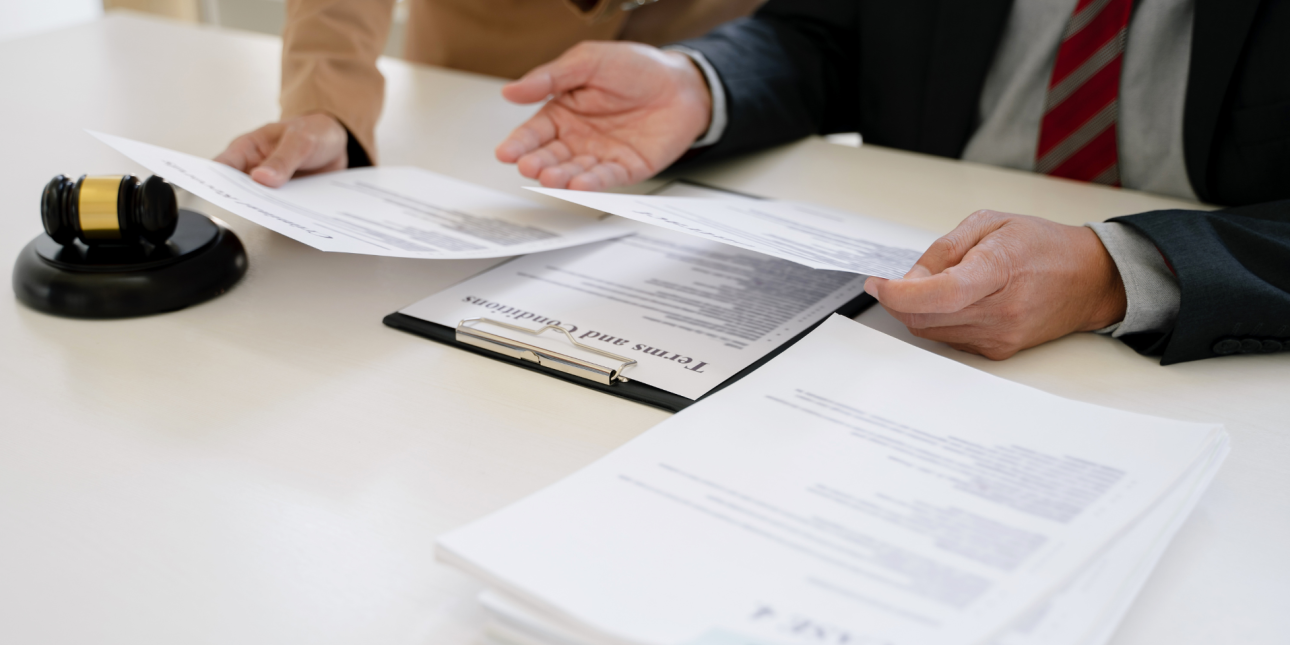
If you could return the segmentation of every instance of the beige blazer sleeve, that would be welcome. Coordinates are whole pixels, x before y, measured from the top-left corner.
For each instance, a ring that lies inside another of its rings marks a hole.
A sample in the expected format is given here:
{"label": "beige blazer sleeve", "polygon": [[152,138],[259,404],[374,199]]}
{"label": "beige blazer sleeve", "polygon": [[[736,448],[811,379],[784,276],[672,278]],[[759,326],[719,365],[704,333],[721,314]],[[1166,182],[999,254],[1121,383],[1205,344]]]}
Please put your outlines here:
{"label": "beige blazer sleeve", "polygon": [[384,96],[384,80],[375,64],[383,49],[391,25],[394,0],[287,0],[287,16],[283,33],[281,106],[283,119],[318,112],[330,114],[339,120],[362,146],[372,162],[376,162],[375,127],[382,108]]}

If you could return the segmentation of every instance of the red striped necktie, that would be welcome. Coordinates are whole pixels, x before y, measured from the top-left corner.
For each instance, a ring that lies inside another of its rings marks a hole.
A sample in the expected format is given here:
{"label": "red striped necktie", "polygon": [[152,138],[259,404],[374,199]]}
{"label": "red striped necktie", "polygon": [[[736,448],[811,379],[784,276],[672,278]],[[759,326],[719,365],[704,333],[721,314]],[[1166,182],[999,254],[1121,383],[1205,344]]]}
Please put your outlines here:
{"label": "red striped necktie", "polygon": [[1036,155],[1036,171],[1045,174],[1116,186],[1120,185],[1117,140],[1118,97],[1125,38],[1133,0],[1079,0],[1069,21],[1058,52],[1049,86]]}

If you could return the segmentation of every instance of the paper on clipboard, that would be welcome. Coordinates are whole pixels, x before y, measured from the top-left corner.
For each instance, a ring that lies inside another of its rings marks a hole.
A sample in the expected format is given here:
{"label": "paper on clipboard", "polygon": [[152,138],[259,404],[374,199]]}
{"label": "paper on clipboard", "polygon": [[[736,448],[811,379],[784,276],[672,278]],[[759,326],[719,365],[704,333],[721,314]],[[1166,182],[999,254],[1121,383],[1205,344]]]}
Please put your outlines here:
{"label": "paper on clipboard", "polygon": [[[489,318],[534,329],[555,323],[570,331],[576,341],[637,362],[623,373],[629,379],[692,399],[700,397],[862,294],[865,277],[838,271],[819,271],[769,256],[635,222],[625,222],[638,234],[600,243],[517,258],[413,304],[399,313],[453,328],[464,319]],[[535,337],[480,323],[479,328],[583,360],[606,365],[619,362],[579,350],[560,334],[550,333]],[[676,184],[665,190],[719,196],[754,203],[759,201],[691,184]]]}

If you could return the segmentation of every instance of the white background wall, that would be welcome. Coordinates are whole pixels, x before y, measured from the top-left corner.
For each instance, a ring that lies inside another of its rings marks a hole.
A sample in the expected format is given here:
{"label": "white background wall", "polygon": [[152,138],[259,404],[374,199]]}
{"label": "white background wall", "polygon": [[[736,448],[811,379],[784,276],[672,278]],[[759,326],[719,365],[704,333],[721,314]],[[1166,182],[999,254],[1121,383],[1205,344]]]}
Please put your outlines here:
{"label": "white background wall", "polygon": [[54,29],[91,20],[103,14],[102,0],[0,0],[0,40],[6,40],[32,33]]}

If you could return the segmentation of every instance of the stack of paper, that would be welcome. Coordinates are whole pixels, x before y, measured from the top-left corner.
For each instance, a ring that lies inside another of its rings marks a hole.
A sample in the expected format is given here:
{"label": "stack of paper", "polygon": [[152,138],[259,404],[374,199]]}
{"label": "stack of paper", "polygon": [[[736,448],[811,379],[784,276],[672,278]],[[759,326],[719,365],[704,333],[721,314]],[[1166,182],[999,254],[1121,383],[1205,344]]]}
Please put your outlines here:
{"label": "stack of paper", "polygon": [[650,430],[610,455],[541,492],[439,539],[439,557],[484,580],[493,640],[510,644],[829,645],[1048,644],[1095,645],[1104,642],[1227,453],[1227,436],[1221,426],[1176,422],[1070,401],[994,377],[915,348],[836,316],[789,350],[740,381]]}

